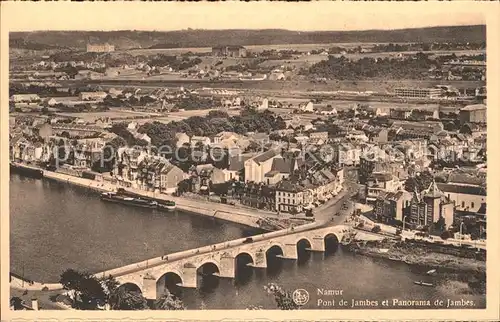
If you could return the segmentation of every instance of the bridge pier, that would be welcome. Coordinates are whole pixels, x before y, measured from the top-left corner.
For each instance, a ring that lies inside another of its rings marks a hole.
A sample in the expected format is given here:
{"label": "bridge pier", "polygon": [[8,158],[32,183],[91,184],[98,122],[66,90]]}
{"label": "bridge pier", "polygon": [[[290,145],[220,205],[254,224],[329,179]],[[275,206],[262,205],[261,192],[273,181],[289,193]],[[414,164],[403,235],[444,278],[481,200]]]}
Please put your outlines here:
{"label": "bridge pier", "polygon": [[311,249],[309,250],[313,251],[324,252],[325,250],[325,243],[323,238],[321,237],[313,237],[311,241],[312,242]]}
{"label": "bridge pier", "polygon": [[253,267],[258,268],[267,268],[267,262],[266,253],[264,250],[260,249],[255,254],[255,263],[253,263]]}
{"label": "bridge pier", "polygon": [[288,259],[298,259],[297,246],[294,242],[293,244],[284,244],[283,254],[283,258]]}
{"label": "bridge pier", "polygon": [[188,263],[189,264],[184,265],[182,273],[183,276],[182,281],[182,287],[189,288],[196,288],[197,286],[197,270],[196,266],[193,265]]}
{"label": "bridge pier", "polygon": [[156,300],[157,296],[156,280],[153,276],[147,275],[145,275],[143,279],[143,288],[142,292],[144,297],[148,300]]}
{"label": "bridge pier", "polygon": [[229,256],[225,256],[227,257],[221,257],[220,264],[220,269],[219,276],[225,278],[235,278],[235,257]]}

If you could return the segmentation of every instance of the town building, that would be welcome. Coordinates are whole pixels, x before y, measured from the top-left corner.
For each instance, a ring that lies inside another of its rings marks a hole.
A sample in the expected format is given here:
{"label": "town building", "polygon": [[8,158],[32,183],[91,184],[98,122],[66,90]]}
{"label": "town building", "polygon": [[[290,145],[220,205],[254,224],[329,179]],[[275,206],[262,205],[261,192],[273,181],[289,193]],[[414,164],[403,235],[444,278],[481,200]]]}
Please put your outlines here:
{"label": "town building", "polygon": [[388,131],[395,133],[395,139],[401,140],[413,138],[420,138],[429,139],[431,136],[444,131],[444,127],[441,122],[433,121],[421,121],[417,122],[405,121],[394,121]]}
{"label": "town building", "polygon": [[103,43],[105,44],[87,44],[87,52],[98,53],[105,53],[112,52],[115,50],[115,46],[108,43]]}
{"label": "town building", "polygon": [[53,133],[52,126],[48,123],[41,123],[43,124],[38,124],[32,128],[33,134],[40,137],[45,140],[48,138],[53,135]]}
{"label": "town building", "polygon": [[243,181],[244,177],[245,161],[251,158],[254,154],[240,154],[230,157],[228,162],[229,164],[227,169],[223,169],[225,176],[225,182],[233,180],[238,181]]}
{"label": "town building", "polygon": [[245,182],[254,182],[258,183],[266,181],[265,175],[272,170],[273,160],[281,157],[279,152],[273,149],[266,151],[261,153],[249,159],[244,162],[245,174]]}
{"label": "town building", "polygon": [[58,123],[52,125],[52,130],[55,135],[62,136],[63,133],[72,137],[77,137],[82,138],[94,136],[97,137],[104,133],[104,131],[102,128],[94,126],[71,124]]}
{"label": "town building", "polygon": [[373,172],[366,182],[367,187],[366,200],[371,203],[375,202],[378,196],[383,194],[386,192],[395,192],[401,188],[401,182],[394,176],[390,173],[384,172]]}
{"label": "town building", "polygon": [[406,221],[404,217],[402,221],[410,223],[414,228],[419,227],[429,226],[439,221],[440,217],[444,219],[444,224],[448,227],[452,225],[454,221],[454,203],[449,199],[443,193],[438,187],[434,180],[427,189],[420,192],[414,192],[410,202],[409,217]]}
{"label": "town building", "polygon": [[368,141],[371,143],[380,144],[389,142],[388,141],[388,134],[389,132],[387,128],[372,128],[374,129],[366,130],[365,132],[368,137]]}
{"label": "town building", "polygon": [[176,147],[179,148],[185,145],[189,145],[190,141],[190,137],[187,134],[183,133],[177,133],[175,134],[176,140]]}
{"label": "town building", "polygon": [[104,92],[81,92],[79,95],[79,99],[82,101],[87,101],[92,100],[90,101],[99,100],[103,100],[108,94]]}
{"label": "town building", "polygon": [[310,102],[304,103],[299,104],[298,109],[299,110],[302,112],[309,113],[313,113],[314,111],[314,106],[313,102],[309,101]]}
{"label": "town building", "polygon": [[11,96],[10,101],[16,103],[27,103],[36,102],[40,101],[40,97],[36,94],[15,94]]}
{"label": "town building", "polygon": [[412,200],[412,194],[404,190],[401,190],[393,192],[384,192],[378,195],[374,203],[374,207],[373,212],[376,218],[380,221],[386,223],[394,223],[394,221],[403,221],[403,216],[407,213],[407,209],[409,209],[411,198]]}
{"label": "town building", "polygon": [[[93,139],[84,139],[78,140],[76,145],[74,147],[74,164],[76,167],[87,168],[92,168],[95,162],[100,162],[104,155],[103,151],[106,143],[103,139],[99,138]],[[104,162],[104,160],[101,161]]]}
{"label": "town building", "polygon": [[293,213],[297,214],[303,212],[309,205],[313,203],[313,193],[311,189],[307,189],[292,182],[288,180],[282,180],[276,187],[276,208],[278,212]]}
{"label": "town building", "polygon": [[389,115],[391,119],[394,119],[405,120],[409,119],[412,114],[412,109],[400,108],[391,108],[390,111]]}
{"label": "town building", "polygon": [[486,104],[476,104],[474,105],[470,105],[463,107],[465,108],[460,109],[459,115],[459,119],[461,124],[472,123],[477,123],[486,124],[487,114]]}
{"label": "town building", "polygon": [[481,204],[486,202],[486,190],[483,186],[458,183],[437,183],[437,186],[442,193],[447,196],[448,199],[454,203],[457,210],[470,212],[474,213],[478,211],[481,206]]}
{"label": "town building", "polygon": [[328,140],[328,132],[324,131],[320,132],[310,132],[309,134],[309,138],[312,143],[319,144],[323,144],[327,142]]}
{"label": "town building", "polygon": [[342,169],[335,169],[332,171],[324,167],[308,174],[303,173],[297,177],[291,178],[286,178],[277,183],[275,189],[276,211],[293,214],[301,213],[316,206],[320,205],[339,193],[342,188],[344,174]]}
{"label": "town building", "polygon": [[403,98],[436,98],[441,96],[443,92],[443,90],[439,88],[396,88],[395,91],[396,96]]}
{"label": "town building", "polygon": [[190,140],[190,143],[191,147],[195,147],[199,145],[207,146],[210,145],[211,141],[209,137],[203,136],[192,136]]}
{"label": "town building", "polygon": [[237,57],[239,58],[246,57],[247,53],[247,50],[242,46],[215,46],[217,47],[212,47],[212,55],[214,56],[221,57]]}
{"label": "town building", "polygon": [[132,148],[119,148],[117,152],[116,157],[115,167],[112,172],[120,185],[127,187],[132,187],[137,188],[137,181],[139,174],[139,165],[144,159],[148,155],[145,151]]}

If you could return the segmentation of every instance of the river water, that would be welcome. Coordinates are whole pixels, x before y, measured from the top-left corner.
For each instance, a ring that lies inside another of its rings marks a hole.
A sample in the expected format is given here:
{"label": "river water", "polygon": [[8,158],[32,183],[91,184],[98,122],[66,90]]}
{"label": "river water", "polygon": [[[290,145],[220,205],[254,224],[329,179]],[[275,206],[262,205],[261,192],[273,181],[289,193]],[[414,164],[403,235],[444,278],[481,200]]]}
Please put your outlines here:
{"label": "river water", "polygon": [[[86,189],[52,181],[27,178],[16,174],[10,174],[10,249],[11,271],[32,280],[46,282],[57,282],[60,274],[67,268],[96,272],[118,267],[161,255],[261,233],[259,230],[180,212],[166,213],[109,203],[101,202],[98,195]],[[413,284],[415,280],[434,282],[432,278],[404,264],[385,261],[347,253],[339,249],[324,253],[301,252],[298,261],[277,259],[271,260],[268,269],[243,269],[235,280],[210,277],[200,280],[198,289],[183,289],[180,295],[189,309],[244,309],[251,305],[271,309],[276,307],[272,298],[264,293],[264,286],[273,281],[288,290],[303,289],[309,293],[309,301],[304,307],[312,309],[351,308],[353,299],[357,301],[355,308],[387,308],[404,307],[402,303],[393,304],[393,299],[406,300],[430,300],[430,304],[422,303],[421,308],[435,308],[435,300],[442,300],[445,308],[448,300],[472,300],[474,308],[485,307],[485,296],[460,294],[464,284],[452,282],[435,287],[424,287]],[[318,289],[336,290],[337,296],[321,295]],[[382,301],[388,299],[390,306],[383,306]],[[340,306],[340,300],[345,300],[345,305]]]}

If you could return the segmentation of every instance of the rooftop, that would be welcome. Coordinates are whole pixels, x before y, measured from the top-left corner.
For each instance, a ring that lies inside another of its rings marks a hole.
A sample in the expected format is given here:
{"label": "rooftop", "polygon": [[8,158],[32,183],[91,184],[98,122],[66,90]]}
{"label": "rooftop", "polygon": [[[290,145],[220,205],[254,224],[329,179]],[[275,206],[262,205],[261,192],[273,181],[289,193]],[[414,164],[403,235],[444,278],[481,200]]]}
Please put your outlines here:
{"label": "rooftop", "polygon": [[438,188],[442,191],[446,193],[453,193],[468,194],[473,195],[486,196],[486,189],[482,187],[472,186],[468,186],[453,184],[441,183],[437,183]]}
{"label": "rooftop", "polygon": [[276,151],[271,149],[258,155],[253,158],[254,161],[259,164],[268,160],[280,154]]}
{"label": "rooftop", "polygon": [[469,111],[484,110],[486,109],[486,105],[484,104],[473,104],[475,105],[471,105],[465,106],[465,107],[460,110],[462,111]]}

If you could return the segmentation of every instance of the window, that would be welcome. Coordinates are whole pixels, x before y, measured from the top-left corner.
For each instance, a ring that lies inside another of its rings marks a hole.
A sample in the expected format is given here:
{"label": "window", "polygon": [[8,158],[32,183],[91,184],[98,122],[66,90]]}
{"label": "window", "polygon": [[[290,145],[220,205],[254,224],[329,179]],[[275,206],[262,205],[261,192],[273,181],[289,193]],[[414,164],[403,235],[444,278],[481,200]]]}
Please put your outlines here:
{"label": "window", "polygon": [[461,206],[463,209],[465,207],[465,203],[466,202],[462,201]]}
{"label": "window", "polygon": [[474,202],[471,202],[471,208],[474,208]]}

